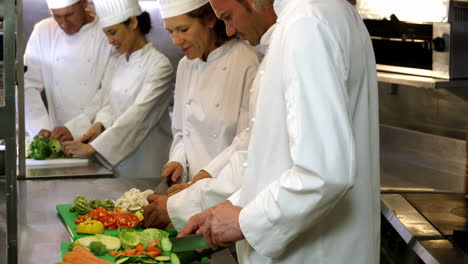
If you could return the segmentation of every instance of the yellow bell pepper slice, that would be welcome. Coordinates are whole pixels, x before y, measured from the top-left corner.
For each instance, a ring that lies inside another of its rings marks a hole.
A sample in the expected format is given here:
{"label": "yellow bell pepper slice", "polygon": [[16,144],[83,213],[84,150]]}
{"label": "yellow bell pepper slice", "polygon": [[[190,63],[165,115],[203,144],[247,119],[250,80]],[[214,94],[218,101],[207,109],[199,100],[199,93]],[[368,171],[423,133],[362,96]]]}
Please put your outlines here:
{"label": "yellow bell pepper slice", "polygon": [[77,233],[94,234],[100,234],[104,233],[104,226],[102,222],[95,220],[88,220],[90,221],[85,221],[77,225],[79,226],[76,227],[76,231]]}

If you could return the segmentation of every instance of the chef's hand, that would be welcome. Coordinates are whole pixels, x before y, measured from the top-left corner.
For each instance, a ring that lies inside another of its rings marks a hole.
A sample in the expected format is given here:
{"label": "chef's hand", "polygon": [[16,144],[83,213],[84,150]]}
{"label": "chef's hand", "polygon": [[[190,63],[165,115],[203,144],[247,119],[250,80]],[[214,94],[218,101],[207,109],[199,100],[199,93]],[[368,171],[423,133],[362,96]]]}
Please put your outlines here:
{"label": "chef's hand", "polygon": [[244,239],[245,238],[240,228],[239,219],[240,212],[242,208],[237,206],[233,206],[229,201],[225,201],[206,211],[191,217],[188,222],[179,232],[178,237],[188,235],[196,231],[196,234],[202,235],[209,246],[215,250],[219,247],[227,247],[232,245],[236,242]]}
{"label": "chef's hand", "polygon": [[48,138],[50,137],[51,133],[50,131],[45,129],[41,129],[37,135],[38,136],[40,136]]}
{"label": "chef's hand", "polygon": [[199,180],[207,178],[212,178],[210,174],[207,172],[203,170],[202,170],[196,175],[195,175],[191,182],[192,183],[176,184],[172,186],[168,189],[166,194],[169,196],[171,196],[189,187]]}
{"label": "chef's hand", "polygon": [[87,158],[96,153],[96,150],[90,145],[89,144],[85,144],[79,141],[67,141],[63,143],[64,154],[71,155],[82,158]]}
{"label": "chef's hand", "polygon": [[50,135],[50,138],[53,139],[57,139],[61,141],[60,142],[73,140],[73,137],[69,129],[64,126],[59,126],[55,127]]}
{"label": "chef's hand", "polygon": [[167,209],[167,204],[168,196],[152,194],[147,196],[147,198],[150,204],[144,208],[143,214],[144,218],[144,226],[148,228],[149,227],[158,227],[167,226],[170,222],[170,220]]}
{"label": "chef's hand", "polygon": [[81,142],[85,142],[90,143],[102,133],[105,129],[101,122],[96,122],[98,123],[93,124],[84,134],[82,138],[80,140]]}
{"label": "chef's hand", "polygon": [[162,178],[167,181],[170,176],[169,180],[173,183],[180,183],[182,179],[181,180],[181,176],[183,172],[183,165],[178,162],[168,162],[163,168],[161,175]]}

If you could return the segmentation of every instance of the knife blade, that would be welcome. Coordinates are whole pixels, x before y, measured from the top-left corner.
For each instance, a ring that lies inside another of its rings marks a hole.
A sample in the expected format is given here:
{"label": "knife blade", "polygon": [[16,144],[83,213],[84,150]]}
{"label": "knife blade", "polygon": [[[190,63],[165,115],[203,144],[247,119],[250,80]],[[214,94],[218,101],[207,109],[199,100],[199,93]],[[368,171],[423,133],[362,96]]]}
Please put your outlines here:
{"label": "knife blade", "polygon": [[154,189],[154,193],[158,195],[166,195],[166,193],[168,189],[170,186],[169,182],[168,184],[169,179],[167,180],[162,179],[158,186]]}

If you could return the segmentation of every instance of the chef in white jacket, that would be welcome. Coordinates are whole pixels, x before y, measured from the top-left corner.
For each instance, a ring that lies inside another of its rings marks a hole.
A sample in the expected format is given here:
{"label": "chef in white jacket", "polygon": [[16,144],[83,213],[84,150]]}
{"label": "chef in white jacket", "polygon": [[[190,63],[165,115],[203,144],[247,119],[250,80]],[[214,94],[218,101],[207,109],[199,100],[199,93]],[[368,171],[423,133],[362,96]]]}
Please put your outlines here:
{"label": "chef in white jacket", "polygon": [[[98,91],[111,53],[111,46],[107,43],[106,38],[99,26],[98,18],[95,18],[85,11],[88,4],[88,0],[46,0],[52,16],[41,21],[36,24],[27,44],[24,57],[28,70],[25,74],[25,107],[26,129],[30,137],[37,135],[42,130],[41,135],[50,136],[53,127],[60,126],[53,136],[62,140],[70,140],[72,135],[62,126],[67,122],[82,112],[85,107]],[[43,89],[45,93],[47,102],[47,109],[40,94]]]}
{"label": "chef in white jacket", "polygon": [[[155,203],[151,205],[157,207],[156,212],[148,218],[155,224],[166,221],[165,215],[169,217],[171,222],[177,230],[181,229],[187,222],[190,217],[216,204],[225,200],[241,187],[241,175],[234,173],[231,169],[232,164],[228,165],[219,172],[213,173],[213,177],[191,182],[187,188],[176,193],[170,193],[172,186],[168,192],[169,197],[167,199],[160,197],[154,198],[154,194],[148,197],[150,202]],[[235,35],[246,40],[259,51],[264,54],[268,46],[270,36],[273,31],[276,20],[276,15],[272,7],[259,11],[254,10],[251,4],[247,1],[241,2],[234,0],[218,0],[222,7],[214,10],[219,18],[225,19],[226,31],[228,35]],[[250,90],[249,125],[244,131],[236,136],[232,144],[214,159],[222,159],[231,160],[231,164],[240,160],[244,161],[244,156],[247,149],[250,131],[250,127],[252,123],[251,119],[254,115],[259,77],[257,75]],[[230,14],[228,18],[226,14]]]}
{"label": "chef in white jacket", "polygon": [[242,188],[226,201],[192,218],[178,234],[186,235],[195,231],[203,236],[212,247],[226,246],[238,241],[237,250],[239,263],[334,263],[373,264],[379,262],[380,207],[379,180],[378,101],[375,61],[370,38],[361,18],[350,4],[343,0],[276,0],[273,5],[278,18],[271,40],[269,49],[264,59],[265,67],[259,70],[261,81],[245,168]]}
{"label": "chef in white jacket", "polygon": [[208,0],[160,0],[160,9],[165,28],[171,33],[174,44],[182,49],[186,56],[179,62],[176,81],[173,122],[172,127],[174,138],[171,149],[169,162],[162,173],[162,177],[171,177],[173,182],[190,180],[202,170],[212,173],[220,169],[226,164],[227,160],[212,160],[220,153],[231,144],[235,136],[246,128],[248,123],[249,91],[259,63],[258,55],[252,47],[242,41],[227,37],[224,28],[223,22],[217,19],[209,4]]}
{"label": "chef in white jacket", "polygon": [[[172,141],[168,108],[172,98],[173,70],[168,59],[161,53],[155,49],[152,43],[146,40],[145,35],[151,30],[151,23],[149,14],[141,10],[137,0],[95,0],[96,13],[101,19],[100,23],[111,44],[115,47],[118,53],[111,57],[108,68],[103,79],[101,91],[83,113],[66,124],[70,131],[75,135],[82,135],[82,142],[94,138],[89,145],[79,141],[64,142],[65,153],[83,157],[88,157],[94,154],[103,162],[114,169],[115,175],[119,177],[155,177],[167,161],[170,145]],[[88,131],[81,130],[88,126]]]}

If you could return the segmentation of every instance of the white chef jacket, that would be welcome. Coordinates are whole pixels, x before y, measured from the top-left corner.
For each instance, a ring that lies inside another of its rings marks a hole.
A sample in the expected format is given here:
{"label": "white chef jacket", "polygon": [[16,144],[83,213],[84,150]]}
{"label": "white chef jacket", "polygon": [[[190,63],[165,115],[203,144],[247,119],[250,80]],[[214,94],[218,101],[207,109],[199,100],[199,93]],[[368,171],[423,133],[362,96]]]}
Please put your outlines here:
{"label": "white chef jacket", "polygon": [[259,63],[258,54],[251,46],[235,38],[227,42],[210,53],[206,62],[200,59],[188,60],[185,56],[179,63],[176,81],[172,129],[174,137],[170,153],[170,161],[180,162],[184,167],[184,177],[183,181],[190,180],[202,169],[207,170],[210,174],[214,175],[227,164],[230,155],[225,155],[224,158],[212,160],[231,144],[235,136],[246,128],[248,124],[249,91]]}
{"label": "white chef jacket", "polygon": [[378,94],[374,54],[369,35],[359,15],[346,0],[276,0],[274,6],[278,19],[265,60],[265,70],[258,73],[262,76],[248,151],[248,160],[241,190],[230,198],[231,203],[243,207],[239,219],[240,227],[246,239],[237,244],[238,258],[241,264],[250,263],[330,263],[374,264],[379,262],[380,203],[379,186]]}
{"label": "white chef jacket", "polygon": [[[27,45],[24,56],[25,64],[29,67],[25,75],[25,108],[26,130],[30,136],[34,136],[42,129],[50,130],[56,126],[61,126],[82,112],[90,100],[94,97],[98,90],[112,50],[100,26],[97,18],[92,22],[84,25],[79,32],[72,35],[67,35],[52,18],[47,18],[36,24]],[[40,96],[40,90],[45,89],[48,106],[48,113]]]}
{"label": "white chef jacket", "polygon": [[125,54],[112,57],[103,80],[101,92],[86,109],[83,113],[66,124],[67,128],[75,134],[83,127],[89,127],[92,123],[102,122],[107,129],[90,144],[98,153],[98,157],[104,164],[114,168],[114,174],[119,177],[154,177],[159,174],[163,165],[167,162],[170,145],[172,141],[168,108],[171,101],[173,77],[173,69],[168,59],[154,48],[153,44],[149,42],[141,49],[132,53],[127,61]]}
{"label": "white chef jacket", "polygon": [[[255,104],[258,92],[258,86],[259,74],[257,74],[249,91],[250,95],[249,106],[249,126],[241,133],[236,136],[232,144],[214,159],[228,159],[227,165],[221,170],[219,174],[211,174],[213,178],[204,179],[197,182],[188,188],[173,195],[168,198],[167,205],[168,213],[172,223],[177,230],[181,229],[188,221],[190,217],[203,211],[225,200],[240,188],[242,183],[241,178],[242,173],[239,169],[246,160],[246,153],[248,145],[250,133],[251,120],[255,112]],[[266,53],[272,33],[276,25],[272,25],[265,33],[262,37],[259,44],[256,48],[262,55]],[[261,71],[264,66],[263,61],[257,70]]]}

